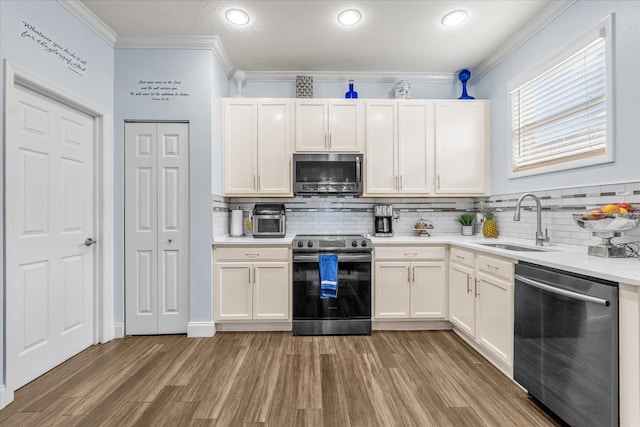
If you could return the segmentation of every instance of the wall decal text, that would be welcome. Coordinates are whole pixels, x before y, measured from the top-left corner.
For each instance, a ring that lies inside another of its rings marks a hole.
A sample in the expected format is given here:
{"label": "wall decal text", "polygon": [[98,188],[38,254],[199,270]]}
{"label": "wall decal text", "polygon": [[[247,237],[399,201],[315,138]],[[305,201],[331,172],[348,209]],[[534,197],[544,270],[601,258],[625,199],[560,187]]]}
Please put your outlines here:
{"label": "wall decal text", "polygon": [[168,101],[171,99],[190,96],[191,94],[181,89],[182,81],[178,80],[139,80],[138,87],[135,91],[130,91],[130,96],[136,96],[148,98],[154,101]]}
{"label": "wall decal text", "polygon": [[36,28],[35,26],[28,23],[29,22],[22,21],[23,27],[22,37],[30,40],[40,46],[47,53],[53,55],[65,63],[66,63],[68,69],[83,77],[87,69],[87,61],[68,48],[61,45]]}

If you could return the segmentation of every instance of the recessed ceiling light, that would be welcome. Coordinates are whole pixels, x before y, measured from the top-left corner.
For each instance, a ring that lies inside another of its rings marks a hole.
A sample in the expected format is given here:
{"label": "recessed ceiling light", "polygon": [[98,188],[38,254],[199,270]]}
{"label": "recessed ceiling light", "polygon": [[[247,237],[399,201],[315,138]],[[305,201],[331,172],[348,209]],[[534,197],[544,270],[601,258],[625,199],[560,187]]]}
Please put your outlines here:
{"label": "recessed ceiling light", "polygon": [[339,13],[338,18],[339,23],[346,26],[351,26],[357,24],[361,19],[361,13],[357,10],[353,9],[349,9],[343,11]]}
{"label": "recessed ceiling light", "polygon": [[234,24],[239,25],[244,25],[248,24],[250,19],[248,14],[244,11],[239,9],[230,9],[226,11],[225,15],[228,21]]}
{"label": "recessed ceiling light", "polygon": [[468,13],[464,10],[455,10],[445,15],[441,21],[443,25],[448,26],[455,26],[460,24],[466,20]]}

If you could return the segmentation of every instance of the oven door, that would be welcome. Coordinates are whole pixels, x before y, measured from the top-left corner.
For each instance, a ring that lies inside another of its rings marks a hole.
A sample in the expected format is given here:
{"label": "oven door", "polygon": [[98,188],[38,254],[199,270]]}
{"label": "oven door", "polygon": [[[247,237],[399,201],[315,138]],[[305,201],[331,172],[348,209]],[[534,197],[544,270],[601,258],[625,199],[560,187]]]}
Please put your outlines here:
{"label": "oven door", "polygon": [[363,320],[369,323],[369,334],[370,332],[371,306],[371,253],[345,254],[338,254],[338,289],[337,298],[320,299],[320,282],[318,254],[293,254],[293,280],[292,293],[294,330],[296,321],[342,321]]}

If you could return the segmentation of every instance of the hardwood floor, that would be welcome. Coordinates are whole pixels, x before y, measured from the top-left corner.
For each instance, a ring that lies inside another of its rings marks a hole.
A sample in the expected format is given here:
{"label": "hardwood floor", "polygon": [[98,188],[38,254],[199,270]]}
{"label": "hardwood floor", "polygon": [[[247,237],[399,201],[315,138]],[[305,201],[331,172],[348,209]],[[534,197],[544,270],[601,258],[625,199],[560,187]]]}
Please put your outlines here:
{"label": "hardwood floor", "polygon": [[293,337],[290,332],[218,333],[212,338],[188,338],[181,336],[129,337],[89,348],[16,392],[15,401],[0,412],[0,426],[11,426],[386,426],[550,426],[558,424],[537,407],[526,394],[450,331],[414,331],[410,332],[375,332],[369,337]]}

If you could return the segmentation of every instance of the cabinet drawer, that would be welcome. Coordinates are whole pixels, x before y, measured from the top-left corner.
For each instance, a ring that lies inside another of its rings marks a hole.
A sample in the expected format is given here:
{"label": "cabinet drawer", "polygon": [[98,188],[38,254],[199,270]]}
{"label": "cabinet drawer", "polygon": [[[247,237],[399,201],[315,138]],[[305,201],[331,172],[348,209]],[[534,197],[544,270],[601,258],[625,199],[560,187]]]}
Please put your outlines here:
{"label": "cabinet drawer", "polygon": [[477,255],[477,269],[485,273],[505,279],[511,283],[513,280],[514,262],[505,259],[486,256],[487,255]]}
{"label": "cabinet drawer", "polygon": [[473,268],[475,265],[475,260],[473,252],[454,247],[451,247],[450,252],[450,261],[453,262],[471,267]]}
{"label": "cabinet drawer", "polygon": [[242,261],[280,260],[288,261],[289,257],[289,247],[276,247],[272,248],[258,247],[225,247],[223,248],[215,248],[215,260],[220,261],[232,261],[230,260]]}
{"label": "cabinet drawer", "polygon": [[406,261],[415,260],[424,260],[428,259],[433,260],[441,260],[445,259],[445,247],[375,247],[375,260],[402,260]]}

